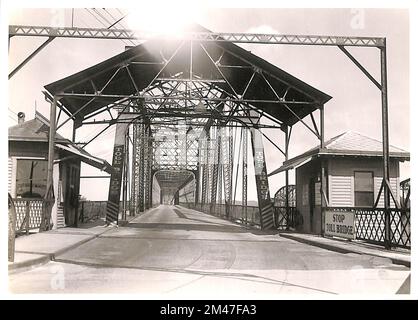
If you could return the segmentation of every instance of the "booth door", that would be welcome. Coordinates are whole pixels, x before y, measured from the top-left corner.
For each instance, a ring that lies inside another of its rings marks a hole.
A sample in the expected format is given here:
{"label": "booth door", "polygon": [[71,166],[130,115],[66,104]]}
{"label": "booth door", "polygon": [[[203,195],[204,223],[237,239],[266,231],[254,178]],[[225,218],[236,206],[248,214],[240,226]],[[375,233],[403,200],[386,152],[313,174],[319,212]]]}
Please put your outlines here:
{"label": "booth door", "polygon": [[315,203],[315,179],[313,178],[311,178],[309,182],[309,215],[310,227],[310,231],[312,234],[315,230],[314,229],[314,223]]}
{"label": "booth door", "polygon": [[78,214],[78,205],[79,183],[80,167],[75,164],[71,164],[67,166],[66,175],[67,179],[66,183],[67,189],[66,187],[65,206],[65,212],[66,224],[69,225],[77,226]]}

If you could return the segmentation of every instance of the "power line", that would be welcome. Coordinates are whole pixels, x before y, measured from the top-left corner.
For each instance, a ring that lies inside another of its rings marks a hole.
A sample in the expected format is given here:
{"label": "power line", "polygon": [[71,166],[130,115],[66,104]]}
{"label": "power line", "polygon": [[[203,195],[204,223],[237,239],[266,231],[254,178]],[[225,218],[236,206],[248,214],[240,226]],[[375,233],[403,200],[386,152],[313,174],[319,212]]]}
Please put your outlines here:
{"label": "power line", "polygon": [[[106,24],[101,21],[94,13],[93,11],[93,13],[87,8],[83,8],[91,15],[103,26],[107,28],[109,27],[107,26],[106,25]],[[121,39],[125,45],[126,45],[130,44],[125,41],[126,40]],[[94,7],[93,10],[95,10]],[[105,20],[106,22],[106,19]]]}
{"label": "power line", "polygon": [[[114,22],[108,27],[109,29],[118,24],[120,26],[124,29],[126,29],[124,25],[120,22],[127,16],[127,14],[118,19],[117,19],[105,8],[101,8],[116,22]],[[130,40],[129,41],[130,43],[136,46],[137,45],[134,41]]]}

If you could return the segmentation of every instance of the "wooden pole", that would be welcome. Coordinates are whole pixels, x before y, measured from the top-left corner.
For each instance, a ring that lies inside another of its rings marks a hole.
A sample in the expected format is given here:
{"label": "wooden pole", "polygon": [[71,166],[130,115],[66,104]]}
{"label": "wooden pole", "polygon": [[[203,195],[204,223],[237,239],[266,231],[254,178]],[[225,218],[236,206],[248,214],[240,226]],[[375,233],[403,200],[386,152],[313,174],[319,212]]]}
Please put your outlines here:
{"label": "wooden pole", "polygon": [[13,200],[9,192],[8,197],[9,206],[8,215],[8,261],[10,262],[14,262],[15,250],[15,243],[16,221],[16,212]]}

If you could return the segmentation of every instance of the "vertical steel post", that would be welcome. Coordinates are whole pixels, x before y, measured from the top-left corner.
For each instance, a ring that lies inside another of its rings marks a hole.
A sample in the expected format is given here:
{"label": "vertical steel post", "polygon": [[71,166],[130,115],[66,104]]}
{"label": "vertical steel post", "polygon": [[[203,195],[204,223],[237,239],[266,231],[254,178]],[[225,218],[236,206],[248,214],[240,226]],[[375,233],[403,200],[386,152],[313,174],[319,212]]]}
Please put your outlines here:
{"label": "vertical steel post", "polygon": [[388,185],[390,177],[389,166],[390,166],[389,159],[389,145],[388,110],[387,78],[387,67],[386,44],[386,38],[384,38],[384,45],[380,47],[381,65],[381,89],[382,111],[382,125],[383,147],[383,173],[384,199],[385,221],[385,249],[391,249],[391,245],[390,210],[390,191]]}
{"label": "vertical steel post", "polygon": [[74,119],[73,123],[72,138],[72,142],[75,142],[76,138],[76,129],[77,131],[75,121]]}
{"label": "vertical steel post", "polygon": [[152,208],[153,206],[153,161],[154,157],[153,156],[153,140],[151,127],[149,127],[148,144],[148,194],[149,192],[148,201],[148,208]]}
{"label": "vertical steel post", "polygon": [[143,212],[144,210],[144,203],[145,189],[144,191],[145,169],[145,125],[140,123],[139,128],[139,150],[140,154],[139,171],[139,179],[138,198],[138,202],[139,212]]}
{"label": "vertical steel post", "polygon": [[144,142],[144,157],[145,155],[144,162],[145,169],[144,178],[144,209],[146,210],[150,208],[149,199],[150,201],[150,186],[151,188],[150,179],[150,145],[149,140],[150,142],[150,126],[146,124],[145,132],[145,136],[146,140]]}
{"label": "vertical steel post", "polygon": [[210,166],[214,169],[212,170],[211,189],[211,196],[210,213],[213,214],[216,206],[216,202],[217,190],[218,183],[219,157],[221,149],[221,136],[219,128],[219,124],[215,128],[215,139],[213,139],[213,164]]}
{"label": "vertical steel post", "polygon": [[127,184],[128,172],[127,170],[129,161],[128,157],[129,157],[128,151],[129,143],[128,137],[129,131],[129,127],[126,127],[127,130],[125,134],[125,138],[124,142],[125,146],[124,148],[125,152],[124,162],[123,171],[123,175],[122,180],[123,178],[122,195],[122,220],[126,220],[127,200]]}
{"label": "vertical steel post", "polygon": [[203,208],[201,208],[204,212],[205,208],[204,206],[209,202],[208,198],[209,180],[209,166],[210,168],[209,161],[209,155],[210,133],[210,127],[206,127],[208,128],[205,128],[205,136],[203,140],[204,148],[203,146],[202,165],[203,170],[202,175],[202,192],[201,196],[202,200],[201,203],[202,207]]}
{"label": "vertical steel post", "polygon": [[56,129],[56,111],[57,99],[54,95],[53,101],[51,102],[50,109],[50,128],[49,133],[48,156],[47,178],[47,182],[46,186],[47,188],[46,192],[48,193],[49,189],[53,187],[53,172],[54,150],[55,141]]}
{"label": "vertical steel post", "polygon": [[[325,201],[324,196],[326,191],[325,188],[325,181],[326,177],[325,176],[324,159],[320,159],[320,164],[321,176],[320,183],[321,181],[320,189],[321,187],[320,193],[321,191],[321,235],[324,236],[325,232],[325,211],[324,207]],[[324,121],[324,105],[322,105],[319,110],[320,110],[320,147],[321,149],[325,147],[324,130],[325,126]]]}
{"label": "vertical steel post", "polygon": [[137,205],[137,194],[138,176],[137,167],[138,161],[137,156],[138,152],[137,141],[138,126],[135,122],[133,123],[132,136],[133,143],[132,150],[132,158],[131,181],[132,185],[131,190],[131,208],[130,215],[136,215]]}
{"label": "vertical steel post", "polygon": [[[231,206],[230,208],[232,197],[232,190],[233,168],[233,136],[232,127],[229,127],[228,135],[224,134],[222,138],[223,140],[222,144],[223,148],[223,167],[224,177],[225,185],[224,183],[225,197],[225,213],[227,218],[231,217],[230,216]],[[224,132],[226,132],[226,128],[224,128]]]}
{"label": "vertical steel post", "polygon": [[54,204],[47,202],[54,199],[53,186],[53,165],[55,153],[54,152],[55,146],[56,124],[56,114],[57,98],[58,97],[54,96],[50,106],[50,125],[48,145],[48,157],[47,176],[46,191],[44,199],[46,200],[46,206],[45,210],[42,210],[42,219],[40,227],[40,232],[48,230],[50,225],[50,217],[53,205]]}
{"label": "vertical steel post", "polygon": [[274,216],[273,207],[270,196],[269,185],[266,166],[262,135],[259,130],[258,132],[253,126],[250,130],[252,150],[253,157],[255,178],[257,193],[260,222],[261,229],[270,229],[274,227]]}
{"label": "vertical steel post", "polygon": [[242,207],[243,211],[242,214],[246,224],[248,223],[247,210],[247,186],[248,182],[247,177],[248,168],[247,170],[248,154],[248,130],[244,127],[242,128],[243,132],[243,136],[242,145],[243,150],[242,167]]}
{"label": "vertical steel post", "polygon": [[[286,217],[286,230],[289,230],[290,224],[289,202],[289,174],[288,170],[285,170],[285,197]],[[283,130],[285,134],[285,161],[287,161],[288,160],[289,134],[288,126],[286,124],[283,128]]]}
{"label": "vertical steel post", "polygon": [[196,181],[195,190],[195,196],[194,207],[196,207],[197,206],[199,202],[200,192],[200,178],[202,169],[201,166],[201,150],[200,152],[201,146],[201,142],[199,138],[198,143],[197,157],[198,161],[197,164],[197,169],[195,175],[195,183]]}
{"label": "vertical steel post", "polygon": [[[117,123],[116,126],[114,143],[112,161],[113,172],[111,174],[109,186],[108,199],[106,206],[106,224],[118,224],[121,205],[120,207],[121,192],[124,187],[124,182],[122,179],[125,172],[126,160],[125,161],[126,153],[126,133],[128,124],[123,122],[124,123]],[[130,116],[123,113],[123,109],[118,109],[119,119],[125,119]],[[122,204],[122,211],[124,207]],[[122,219],[123,217],[123,211],[122,213]]]}

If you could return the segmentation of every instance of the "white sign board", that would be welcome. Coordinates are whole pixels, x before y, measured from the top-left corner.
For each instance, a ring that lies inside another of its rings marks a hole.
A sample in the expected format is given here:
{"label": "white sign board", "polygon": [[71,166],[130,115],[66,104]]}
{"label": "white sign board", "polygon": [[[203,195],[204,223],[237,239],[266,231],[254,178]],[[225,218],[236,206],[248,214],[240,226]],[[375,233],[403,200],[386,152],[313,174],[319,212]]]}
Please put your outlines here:
{"label": "white sign board", "polygon": [[325,211],[325,235],[331,236],[335,236],[343,238],[351,239],[355,239],[354,212],[350,211],[344,212],[343,211],[339,212],[333,211]]}

